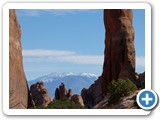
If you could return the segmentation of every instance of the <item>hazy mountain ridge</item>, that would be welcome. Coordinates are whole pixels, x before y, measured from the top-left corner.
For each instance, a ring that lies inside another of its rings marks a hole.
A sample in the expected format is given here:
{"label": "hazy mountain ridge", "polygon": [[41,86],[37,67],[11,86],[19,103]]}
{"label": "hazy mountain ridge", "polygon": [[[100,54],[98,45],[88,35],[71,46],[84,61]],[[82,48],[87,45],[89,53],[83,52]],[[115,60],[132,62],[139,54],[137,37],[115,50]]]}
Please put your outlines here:
{"label": "hazy mountain ridge", "polygon": [[77,74],[70,72],[66,72],[68,73],[61,73],[63,74],[55,73],[54,73],[40,77],[36,79],[29,81],[28,80],[29,89],[31,85],[39,81],[45,82],[44,83],[45,87],[48,91],[50,97],[54,98],[55,93],[55,89],[63,82],[66,86],[67,89],[72,89],[73,94],[80,94],[82,89],[85,87],[88,88],[93,82],[94,84],[94,81],[98,79],[98,76],[94,74],[89,73],[85,73]]}

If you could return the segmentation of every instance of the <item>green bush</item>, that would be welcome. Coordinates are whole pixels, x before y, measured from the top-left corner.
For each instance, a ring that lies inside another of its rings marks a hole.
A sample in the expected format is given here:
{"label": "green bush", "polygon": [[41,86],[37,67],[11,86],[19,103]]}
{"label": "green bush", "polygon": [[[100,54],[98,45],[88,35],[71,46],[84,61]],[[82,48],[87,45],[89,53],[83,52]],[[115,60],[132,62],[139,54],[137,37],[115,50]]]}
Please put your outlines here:
{"label": "green bush", "polygon": [[80,105],[73,102],[66,98],[65,98],[61,100],[55,100],[48,105],[48,109],[80,109],[85,107],[80,106]]}
{"label": "green bush", "polygon": [[137,90],[137,88],[135,84],[131,81],[128,79],[126,80],[120,79],[116,81],[114,80],[109,84],[108,91],[109,92],[108,96],[109,100],[109,104],[112,104],[118,102],[121,97],[130,95],[131,93]]}
{"label": "green bush", "polygon": [[66,98],[65,98],[61,100],[55,100],[50,103],[49,103],[47,107],[40,105],[42,106],[37,106],[34,108],[30,108],[33,109],[81,109],[85,108],[81,106],[80,105],[73,102]]}

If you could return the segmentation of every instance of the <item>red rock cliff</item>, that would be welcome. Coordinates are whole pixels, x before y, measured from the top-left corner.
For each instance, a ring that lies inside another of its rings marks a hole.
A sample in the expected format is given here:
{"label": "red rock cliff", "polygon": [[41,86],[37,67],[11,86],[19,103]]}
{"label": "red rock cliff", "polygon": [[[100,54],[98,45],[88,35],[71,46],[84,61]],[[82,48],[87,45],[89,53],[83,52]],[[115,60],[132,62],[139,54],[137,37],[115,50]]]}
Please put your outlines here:
{"label": "red rock cliff", "polygon": [[20,26],[17,19],[16,15],[15,10],[9,10],[9,108],[18,109],[23,109],[28,107],[28,88],[27,83],[24,72],[23,68],[22,59],[22,55],[21,40],[20,42],[21,36],[21,31]]}
{"label": "red rock cliff", "polygon": [[134,83],[135,77],[135,57],[134,38],[134,30],[132,24],[132,10],[128,9],[106,9],[108,10],[104,10],[104,16],[105,34],[105,43],[104,60],[103,71],[101,79],[102,94],[105,95],[106,95],[107,91],[107,87],[109,82],[113,80],[113,79],[116,80],[119,78],[128,79],[132,80]]}

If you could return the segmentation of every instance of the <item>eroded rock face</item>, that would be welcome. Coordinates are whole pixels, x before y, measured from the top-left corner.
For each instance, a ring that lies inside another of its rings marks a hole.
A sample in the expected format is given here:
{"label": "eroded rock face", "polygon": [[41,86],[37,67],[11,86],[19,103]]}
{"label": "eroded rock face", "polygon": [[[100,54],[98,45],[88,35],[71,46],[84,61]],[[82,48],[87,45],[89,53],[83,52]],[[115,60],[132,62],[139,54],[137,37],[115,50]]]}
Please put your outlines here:
{"label": "eroded rock face", "polygon": [[84,106],[83,100],[81,96],[77,94],[76,94],[71,97],[71,101],[76,102],[74,103],[81,105],[79,106]]}
{"label": "eroded rock face", "polygon": [[27,83],[24,72],[23,68],[22,59],[22,53],[21,40],[20,42],[21,36],[21,31],[20,26],[17,19],[16,15],[15,10],[9,10],[9,108],[18,109],[24,109],[28,107],[28,102],[29,96]]}
{"label": "eroded rock face", "polygon": [[73,95],[72,94],[72,90],[71,89],[67,90],[64,83],[61,83],[58,90],[58,88],[56,88],[55,93],[55,99],[58,100],[62,100],[67,98],[68,99],[80,105],[80,106],[84,106],[83,100],[81,96],[77,94]]}
{"label": "eroded rock face", "polygon": [[72,95],[72,90],[70,88],[67,94],[67,98],[71,99]]}
{"label": "eroded rock face", "polygon": [[118,103],[113,104],[109,105],[108,102],[107,98],[105,98],[98,103],[98,104],[93,107],[95,109],[139,109],[139,107],[136,101],[137,94],[139,93],[139,90],[136,91],[130,95],[128,96],[122,97],[119,101]]}
{"label": "eroded rock face", "polygon": [[43,82],[38,82],[36,83],[32,85],[31,85],[30,89],[30,93],[35,104],[35,106],[42,105],[47,106],[51,101],[51,99],[48,94],[48,91],[45,89],[44,84]]}
{"label": "eroded rock face", "polygon": [[59,93],[60,99],[61,99],[67,96],[67,92],[66,87],[64,83],[60,83],[62,84],[59,86]]}
{"label": "eroded rock face", "polygon": [[87,100],[88,102],[87,98],[87,94],[88,96],[87,92],[87,88],[83,88],[81,91],[81,95],[84,103],[87,107]]}
{"label": "eroded rock face", "polygon": [[136,84],[138,88],[144,88],[145,86],[145,72],[138,74],[137,72],[136,75]]}
{"label": "eroded rock face", "polygon": [[101,83],[102,89],[102,94],[105,95],[107,94],[107,87],[110,81],[114,80],[118,80],[118,78],[127,79],[129,79],[133,81],[134,83],[135,77],[135,57],[134,38],[134,30],[132,24],[132,10],[128,9],[106,9],[108,10],[104,10],[104,16],[105,34],[105,42],[104,61],[103,70]]}
{"label": "eroded rock face", "polygon": [[87,108],[93,108],[91,107],[95,105],[102,100],[101,84],[100,79],[102,78],[100,78],[94,82],[88,89],[84,88],[82,89],[81,94],[82,97],[85,105]]}
{"label": "eroded rock face", "polygon": [[67,90],[65,84],[63,83],[61,83],[58,90],[58,88],[56,88],[55,93],[55,99],[58,99],[63,100],[61,99],[66,98],[71,99],[72,95],[72,90],[71,89]]}

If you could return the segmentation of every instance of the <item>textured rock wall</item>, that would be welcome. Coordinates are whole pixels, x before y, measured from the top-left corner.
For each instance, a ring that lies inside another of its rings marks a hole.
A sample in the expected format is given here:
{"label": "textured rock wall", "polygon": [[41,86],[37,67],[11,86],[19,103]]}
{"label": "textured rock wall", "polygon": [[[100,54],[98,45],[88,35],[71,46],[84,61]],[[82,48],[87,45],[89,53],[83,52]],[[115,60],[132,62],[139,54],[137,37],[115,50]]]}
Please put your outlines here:
{"label": "textured rock wall", "polygon": [[113,79],[116,80],[119,78],[125,79],[129,79],[133,81],[134,83],[135,77],[135,57],[134,38],[134,30],[132,24],[132,10],[128,9],[106,9],[108,10],[104,10],[104,16],[105,34],[105,42],[104,61],[103,70],[101,83],[102,89],[102,94],[105,95],[106,95],[107,91],[107,87],[109,82],[113,80]]}
{"label": "textured rock wall", "polygon": [[35,106],[41,105],[46,106],[51,102],[51,99],[48,94],[48,91],[45,89],[44,84],[43,82],[38,82],[36,83],[32,85],[31,85],[30,89],[30,93],[35,104]]}
{"label": "textured rock wall", "polygon": [[23,109],[28,107],[28,88],[27,83],[24,72],[23,68],[22,59],[22,55],[21,40],[20,42],[21,36],[21,31],[20,26],[17,19],[16,15],[15,10],[9,10],[9,108],[18,109]]}
{"label": "textured rock wall", "polygon": [[93,108],[91,107],[95,105],[102,100],[101,83],[100,85],[101,78],[100,78],[94,82],[88,89],[84,88],[82,89],[81,94],[82,97],[85,105],[87,108]]}
{"label": "textured rock wall", "polygon": [[119,102],[114,104],[108,104],[108,102],[106,98],[105,98],[98,103],[98,104],[93,107],[93,109],[140,109],[136,102],[136,98],[139,91],[139,90],[136,91],[131,94],[131,95],[120,98]]}

